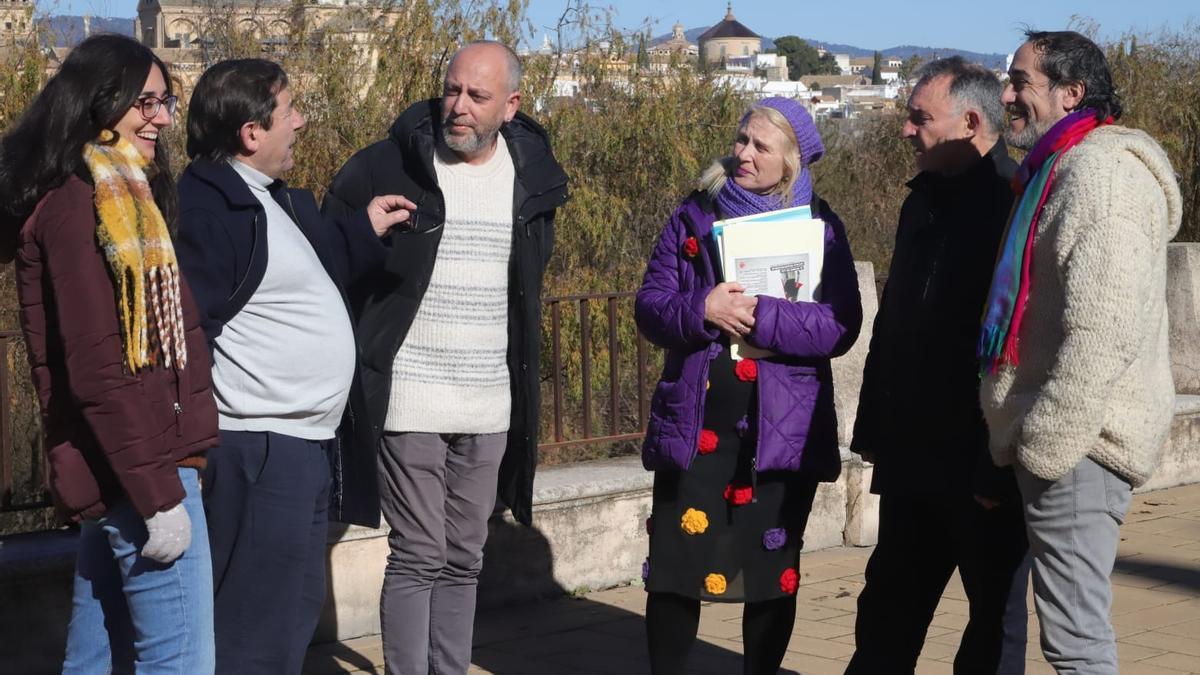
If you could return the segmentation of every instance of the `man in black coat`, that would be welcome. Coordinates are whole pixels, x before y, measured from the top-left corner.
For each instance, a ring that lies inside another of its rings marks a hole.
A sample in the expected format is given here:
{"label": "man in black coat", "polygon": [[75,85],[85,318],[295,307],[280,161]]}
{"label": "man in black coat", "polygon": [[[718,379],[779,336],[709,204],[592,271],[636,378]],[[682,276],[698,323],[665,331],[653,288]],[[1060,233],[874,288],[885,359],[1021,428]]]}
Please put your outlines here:
{"label": "man in black coat", "polygon": [[552,155],[546,132],[519,111],[520,63],[508,47],[491,41],[465,46],[450,61],[443,98],[419,102],[399,116],[386,138],[355,154],[335,177],[322,206],[326,213],[341,217],[381,194],[401,194],[417,204],[408,228],[384,239],[390,250],[382,272],[359,283],[354,292],[361,347],[362,406],[350,405],[359,421],[357,444],[378,450],[383,514],[392,531],[380,613],[387,673],[453,673],[465,673],[469,666],[476,583],[496,492],[520,522],[530,524],[539,410],[540,299],[543,273],[553,247],[555,212],[567,199],[567,177]]}
{"label": "man in black coat", "polygon": [[975,349],[993,265],[1013,199],[1009,180],[1017,168],[999,134],[1002,127],[1001,84],[990,71],[956,57],[932,62],[923,70],[908,102],[903,135],[912,144],[920,173],[908,183],[911,193],[902,206],[893,257],[868,353],[851,449],[875,464],[871,491],[881,495],[878,545],[868,564],[856,622],[856,652],[846,673],[912,673],[943,590],[957,566],[970,604],[970,617],[955,662],[955,673],[1023,673],[1025,632],[1026,536],[1013,474],[993,466],[988,450],[988,434],[979,404],[979,377]]}

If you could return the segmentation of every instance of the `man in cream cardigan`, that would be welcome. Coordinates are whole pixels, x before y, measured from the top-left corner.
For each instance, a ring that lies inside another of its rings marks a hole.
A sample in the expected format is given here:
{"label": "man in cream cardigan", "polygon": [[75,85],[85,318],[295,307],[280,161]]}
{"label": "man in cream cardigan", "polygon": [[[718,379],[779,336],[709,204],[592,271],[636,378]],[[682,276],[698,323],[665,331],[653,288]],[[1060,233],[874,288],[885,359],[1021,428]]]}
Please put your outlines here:
{"label": "man in cream cardigan", "polygon": [[1132,488],[1145,482],[1154,471],[1171,424],[1174,393],[1169,361],[1166,303],[1166,245],[1181,225],[1181,199],[1174,173],[1162,148],[1144,132],[1111,124],[1122,112],[1103,51],[1077,32],[1030,32],[1014,58],[1002,99],[1012,117],[1006,137],[1008,144],[1032,150],[1013,181],[1020,200],[1001,249],[984,320],[982,404],[989,427],[992,456],[997,465],[1015,464],[1026,515],[1043,652],[1059,673],[1117,673],[1116,647],[1110,619],[1112,571],[1119,539],[1118,529],[1129,506]]}

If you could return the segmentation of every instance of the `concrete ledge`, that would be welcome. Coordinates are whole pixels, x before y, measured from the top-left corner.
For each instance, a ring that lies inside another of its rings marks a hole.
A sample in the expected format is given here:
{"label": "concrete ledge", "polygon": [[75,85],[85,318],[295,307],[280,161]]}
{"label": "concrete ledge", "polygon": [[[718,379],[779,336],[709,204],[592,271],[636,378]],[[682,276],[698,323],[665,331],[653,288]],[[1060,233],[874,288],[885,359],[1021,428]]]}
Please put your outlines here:
{"label": "concrete ledge", "polygon": [[861,299],[863,317],[859,336],[849,351],[831,362],[840,445],[849,447],[856,418],[858,401],[866,359],[873,332],[873,327],[878,310],[874,268],[872,262],[854,261]]}
{"label": "concrete ledge", "polygon": [[1169,244],[1167,248],[1167,302],[1170,350],[1173,376],[1176,392],[1180,394],[1200,394],[1200,243],[1178,242]]}
{"label": "concrete ledge", "polygon": [[[519,526],[507,513],[491,520],[479,590],[479,606],[483,608],[640,582],[640,568],[649,548],[645,522],[650,513],[653,474],[644,470],[637,456],[543,468],[537,474],[534,495],[534,528]],[[379,632],[378,601],[387,554],[386,531],[342,526],[342,533],[331,536],[330,571],[331,603],[327,603],[315,642],[342,640]],[[805,535],[805,551],[844,545],[848,521],[860,528],[852,538],[856,545],[873,545],[876,512],[871,509],[878,499],[867,493],[871,470],[843,449],[843,478],[837,482],[820,485]]]}
{"label": "concrete ledge", "polygon": [[77,551],[77,533],[71,530],[64,529],[55,531],[15,535],[0,539],[0,583],[18,582],[29,577],[37,577],[58,573],[64,570],[73,573],[74,564]]}
{"label": "concrete ledge", "polygon": [[[533,529],[516,525],[508,515],[492,519],[478,599],[481,607],[640,582],[640,565],[649,548],[644,524],[651,507],[652,474],[643,470],[639,458],[632,457],[543,468],[539,471],[535,484]],[[332,565],[333,603],[329,603],[317,640],[341,639],[378,632],[377,602],[387,550],[385,533],[377,531],[373,539],[360,528],[353,539],[342,538],[333,545],[333,559],[340,559],[339,548],[354,565]],[[820,485],[805,534],[805,552],[842,545],[865,546],[876,544],[878,533],[878,497],[869,492],[873,466],[842,450],[842,474],[837,482]],[[1139,492],[1200,482],[1200,396],[1179,396],[1171,436],[1155,476]]]}
{"label": "concrete ledge", "polygon": [[1182,485],[1200,483],[1200,395],[1177,395],[1175,403],[1175,414],[1169,439],[1157,468],[1150,480],[1135,491],[1144,492]]}
{"label": "concrete ledge", "polygon": [[594,461],[543,468],[536,476],[533,499],[537,511],[555,508],[561,503],[633,493],[651,489],[653,482],[653,474],[642,469],[640,458],[625,458]]}
{"label": "concrete ledge", "polygon": [[[545,468],[539,471],[535,485],[534,528],[516,525],[508,515],[493,517],[480,582],[479,604],[481,608],[640,582],[640,567],[649,547],[644,522],[650,511],[653,475],[643,470],[639,458],[632,457]],[[66,530],[11,537],[0,541],[0,656],[7,672],[46,672],[56,670],[61,660],[68,616],[75,546],[75,534]],[[343,640],[379,632],[378,606],[388,548],[386,530],[331,524],[329,536],[328,578],[329,596],[314,642]],[[878,498],[868,492],[873,468],[843,450],[842,477],[836,482],[820,486],[805,535],[805,551],[841,545],[870,546],[877,540]],[[1139,492],[1200,482],[1200,396],[1179,396],[1171,437],[1156,475]]]}
{"label": "concrete ledge", "polygon": [[12,536],[0,540],[0,637],[0,673],[43,673],[58,672],[61,668],[72,601],[72,583],[77,546],[76,532],[62,530]]}
{"label": "concrete ledge", "polygon": [[1200,414],[1200,395],[1189,395],[1181,394],[1176,396],[1174,407],[1174,414],[1177,418],[1183,416]]}

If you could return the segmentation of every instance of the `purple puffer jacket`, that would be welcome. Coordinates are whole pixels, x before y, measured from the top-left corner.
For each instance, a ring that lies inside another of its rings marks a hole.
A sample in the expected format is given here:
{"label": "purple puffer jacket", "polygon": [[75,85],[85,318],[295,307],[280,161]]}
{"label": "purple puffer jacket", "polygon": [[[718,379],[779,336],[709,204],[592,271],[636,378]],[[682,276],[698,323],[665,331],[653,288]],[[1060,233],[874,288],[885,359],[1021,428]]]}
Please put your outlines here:
{"label": "purple puffer jacket", "polygon": [[[826,221],[821,303],[794,303],[772,297],[760,296],[755,312],[755,325],[746,342],[777,354],[758,361],[758,415],[751,428],[757,435],[756,471],[801,471],[823,482],[837,479],[840,467],[830,359],[846,353],[858,336],[862,319],[861,302],[853,259],[843,225],[825,202],[813,197],[813,215]],[[653,395],[650,419],[643,449],[643,464],[648,469],[688,469],[697,452],[710,360],[724,354],[720,331],[704,321],[705,297],[720,279],[710,252],[712,223],[717,219],[707,195],[694,192],[676,210],[661,233],[636,298],[635,314],[639,329],[652,342],[667,349],[663,373]],[[684,244],[693,235],[701,244],[695,257],[685,256]]]}

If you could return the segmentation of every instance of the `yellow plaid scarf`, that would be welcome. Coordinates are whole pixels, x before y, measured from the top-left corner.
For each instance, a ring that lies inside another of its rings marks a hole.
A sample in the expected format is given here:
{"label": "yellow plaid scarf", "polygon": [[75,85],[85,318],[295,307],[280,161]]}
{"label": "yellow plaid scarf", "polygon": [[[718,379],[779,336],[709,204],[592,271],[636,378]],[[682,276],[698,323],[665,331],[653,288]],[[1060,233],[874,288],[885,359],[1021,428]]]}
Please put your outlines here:
{"label": "yellow plaid scarf", "polygon": [[158,364],[182,370],[186,366],[187,356],[180,290],[180,273],[169,231],[154,200],[146,174],[149,163],[129,141],[122,138],[113,143],[114,133],[107,130],[84,148],[84,159],[95,184],[95,206],[98,220],[97,238],[111,268],[117,289],[117,310],[121,325],[126,367],[132,372]]}

